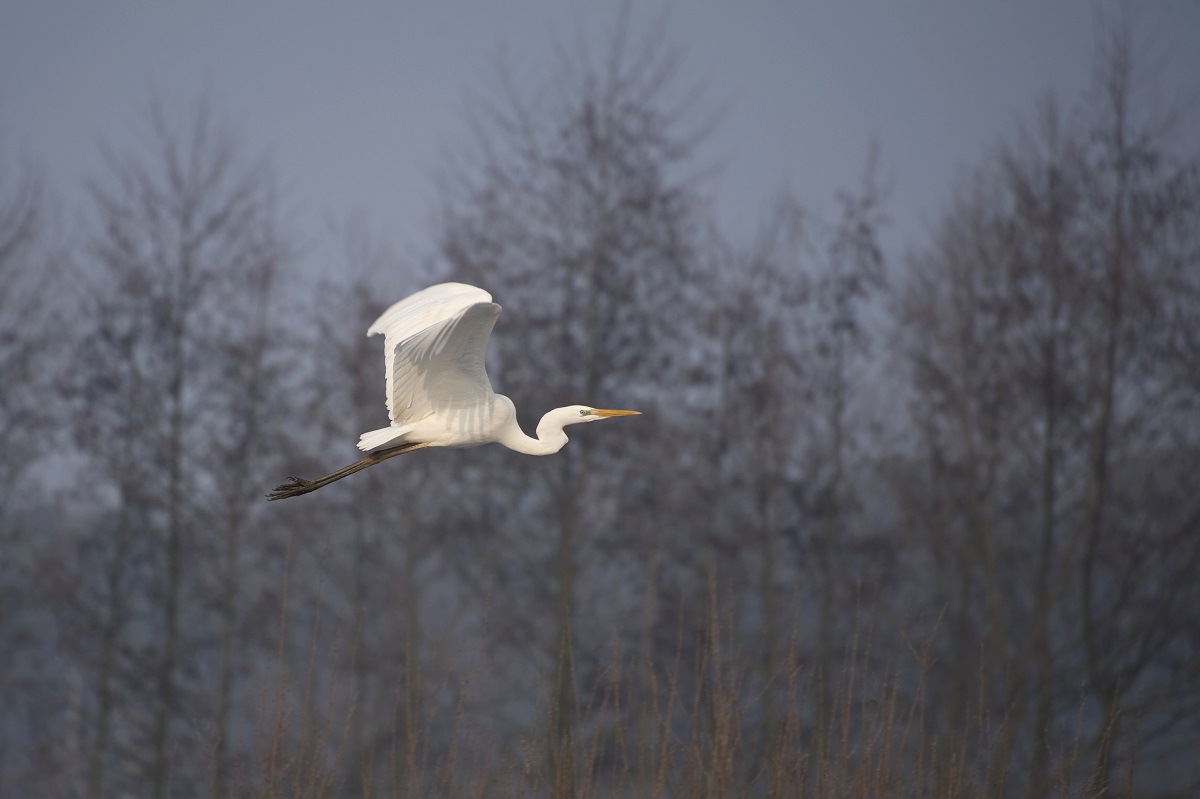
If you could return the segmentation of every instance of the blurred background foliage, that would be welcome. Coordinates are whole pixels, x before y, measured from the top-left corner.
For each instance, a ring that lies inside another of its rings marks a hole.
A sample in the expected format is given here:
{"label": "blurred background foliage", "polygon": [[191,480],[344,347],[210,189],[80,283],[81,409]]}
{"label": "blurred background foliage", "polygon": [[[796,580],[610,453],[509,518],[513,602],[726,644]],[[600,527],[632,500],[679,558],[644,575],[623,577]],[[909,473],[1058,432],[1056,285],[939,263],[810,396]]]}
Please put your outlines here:
{"label": "blurred background foliage", "polygon": [[[153,98],[139,113],[139,143],[105,149],[106,170],[84,186],[85,230],[64,236],[36,168],[0,168],[0,702],[0,796],[827,795],[1185,795],[1200,788],[1200,494],[1200,159],[1171,138],[1171,117],[1139,101],[1131,34],[1114,25],[1087,95],[1033,102],[1021,125],[961,176],[929,234],[892,262],[878,244],[889,204],[874,150],[824,213],[783,192],[746,241],[725,235],[711,213],[709,172],[694,150],[720,118],[657,31],[618,30],[598,58],[562,50],[543,82],[527,86],[498,70],[494,92],[469,120],[470,142],[447,156],[427,258],[400,262],[352,223],[339,230],[346,263],[321,279],[297,267],[311,235],[291,229],[270,160],[253,160],[208,99],[183,108]],[[497,389],[514,399],[526,430],[550,407],[577,402],[642,410],[641,419],[582,432],[555,458],[528,458],[497,448],[417,453],[297,500],[267,505],[262,495],[287,474],[320,474],[354,458],[353,441],[383,416],[380,344],[362,334],[381,309],[408,292],[447,278],[485,286],[504,307],[488,359]]]}

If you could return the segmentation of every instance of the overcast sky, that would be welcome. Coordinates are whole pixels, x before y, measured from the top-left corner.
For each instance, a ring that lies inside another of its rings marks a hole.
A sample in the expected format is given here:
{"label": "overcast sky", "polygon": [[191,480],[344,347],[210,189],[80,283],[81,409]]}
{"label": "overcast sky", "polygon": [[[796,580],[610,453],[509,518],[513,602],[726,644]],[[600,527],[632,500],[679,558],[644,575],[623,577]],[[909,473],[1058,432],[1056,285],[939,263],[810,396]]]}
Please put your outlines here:
{"label": "overcast sky", "polygon": [[[321,2],[226,0],[175,2],[5,0],[0,12],[0,164],[28,157],[46,169],[59,196],[72,203],[81,177],[99,172],[98,139],[133,147],[134,115],[153,91],[181,107],[207,92],[219,117],[231,123],[247,153],[269,153],[296,219],[308,226],[358,210],[366,214],[376,235],[407,253],[422,251],[434,195],[432,180],[448,143],[464,138],[464,110],[472,94],[487,90],[496,54],[505,49],[519,77],[531,80],[552,64],[553,46],[612,26],[618,4],[599,0],[532,0],[432,2]],[[955,172],[975,161],[1049,90],[1071,99],[1089,84],[1098,17],[1095,4],[1084,0],[904,0],[841,2],[692,0],[663,6],[635,2],[639,25],[667,7],[669,38],[686,51],[686,77],[707,80],[712,102],[729,101],[730,109],[704,149],[704,159],[724,165],[715,182],[720,217],[730,229],[746,229],[780,187],[790,187],[811,204],[825,203],[836,188],[857,183],[872,138],[880,144],[883,175],[892,184],[890,249],[913,244],[947,199]],[[1145,0],[1135,3],[1159,67],[1156,83],[1169,100],[1200,97],[1200,1]]]}

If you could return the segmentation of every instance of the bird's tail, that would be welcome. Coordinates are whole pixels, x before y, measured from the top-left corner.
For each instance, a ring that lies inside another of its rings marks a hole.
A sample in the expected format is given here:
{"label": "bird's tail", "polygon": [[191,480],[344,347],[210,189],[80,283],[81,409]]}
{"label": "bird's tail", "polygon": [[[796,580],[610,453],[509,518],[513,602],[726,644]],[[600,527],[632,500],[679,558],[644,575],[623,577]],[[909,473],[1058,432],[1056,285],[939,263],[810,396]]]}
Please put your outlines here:
{"label": "bird's tail", "polygon": [[401,427],[389,426],[389,427],[371,431],[362,434],[356,447],[363,451],[369,451],[391,443],[397,444],[402,443],[403,436],[407,433],[407,429]]}

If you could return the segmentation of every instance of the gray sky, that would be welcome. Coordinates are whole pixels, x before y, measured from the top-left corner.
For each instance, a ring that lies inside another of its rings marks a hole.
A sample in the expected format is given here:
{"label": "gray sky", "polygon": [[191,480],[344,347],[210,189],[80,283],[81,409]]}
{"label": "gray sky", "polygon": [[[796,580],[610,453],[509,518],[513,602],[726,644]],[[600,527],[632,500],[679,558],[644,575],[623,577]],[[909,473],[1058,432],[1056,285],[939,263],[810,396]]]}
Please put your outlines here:
{"label": "gray sky", "polygon": [[[0,15],[0,164],[28,157],[47,169],[58,193],[71,203],[80,177],[99,172],[98,139],[129,147],[136,112],[153,90],[181,107],[207,91],[217,115],[231,123],[248,153],[270,153],[295,218],[310,227],[361,209],[378,237],[405,252],[424,250],[435,173],[447,144],[465,138],[464,110],[472,93],[488,90],[495,55],[504,48],[518,76],[533,79],[551,63],[554,45],[612,26],[618,4],[596,0],[536,0],[424,2],[323,2],[220,0],[176,2],[6,0]],[[686,77],[708,80],[712,102],[730,101],[730,108],[702,156],[724,166],[716,181],[719,216],[734,231],[747,229],[778,189],[788,186],[814,205],[827,202],[836,188],[857,183],[872,138],[880,144],[884,177],[892,184],[890,246],[912,245],[946,200],[956,171],[974,162],[1051,88],[1068,99],[1088,85],[1098,14],[1086,0],[907,0],[839,2],[697,0],[669,5],[669,36],[686,51]],[[1162,63],[1155,81],[1166,99],[1200,97],[1200,1],[1147,0],[1138,4],[1154,57]],[[658,12],[639,2],[633,18],[644,22]]]}

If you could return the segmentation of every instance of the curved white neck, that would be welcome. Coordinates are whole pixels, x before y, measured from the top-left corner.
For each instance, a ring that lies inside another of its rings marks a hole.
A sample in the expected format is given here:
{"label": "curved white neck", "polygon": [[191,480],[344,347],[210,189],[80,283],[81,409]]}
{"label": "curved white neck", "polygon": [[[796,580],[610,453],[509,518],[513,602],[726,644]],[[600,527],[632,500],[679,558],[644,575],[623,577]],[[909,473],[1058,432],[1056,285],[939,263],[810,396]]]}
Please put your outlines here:
{"label": "curved white neck", "polygon": [[558,453],[569,440],[563,429],[563,417],[551,411],[542,417],[537,428],[537,439],[524,434],[514,419],[498,440],[504,446],[515,451],[531,455],[547,455]]}

